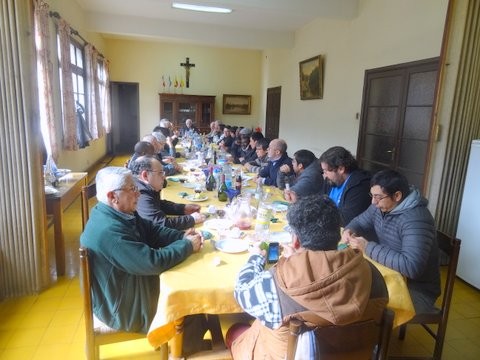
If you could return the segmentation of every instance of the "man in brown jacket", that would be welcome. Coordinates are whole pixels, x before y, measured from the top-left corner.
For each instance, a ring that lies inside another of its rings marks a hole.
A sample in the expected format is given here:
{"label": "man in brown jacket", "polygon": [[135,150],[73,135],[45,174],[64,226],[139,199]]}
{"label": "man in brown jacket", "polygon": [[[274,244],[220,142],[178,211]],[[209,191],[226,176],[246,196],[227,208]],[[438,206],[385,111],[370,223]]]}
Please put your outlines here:
{"label": "man in brown jacket", "polygon": [[[363,257],[362,253],[349,248],[340,251],[336,249],[340,238],[340,217],[336,205],[325,195],[311,195],[300,199],[290,206],[287,216],[292,234],[292,246],[284,246],[284,252],[277,265],[268,270],[264,270],[265,258],[261,252],[254,253],[241,270],[235,288],[235,297],[245,311],[256,318],[252,326],[233,342],[231,349],[234,359],[284,359],[286,354],[288,331],[288,320],[293,317],[304,320],[315,326],[342,325],[373,318],[379,320],[388,299],[388,293],[381,274]],[[311,355],[315,357],[315,343]]]}

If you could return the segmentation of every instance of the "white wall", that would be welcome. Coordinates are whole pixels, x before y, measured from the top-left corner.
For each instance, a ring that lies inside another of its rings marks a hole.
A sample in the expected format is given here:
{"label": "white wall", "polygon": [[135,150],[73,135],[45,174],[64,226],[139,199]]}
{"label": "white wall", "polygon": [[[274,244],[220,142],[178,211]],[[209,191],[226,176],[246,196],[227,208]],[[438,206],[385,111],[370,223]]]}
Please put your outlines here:
{"label": "white wall", "polygon": [[[296,35],[295,46],[288,55],[284,51],[272,50],[265,50],[263,60],[268,71],[264,79],[265,87],[282,86],[282,96],[280,130],[280,136],[288,142],[290,154],[301,148],[311,149],[317,156],[331,146],[341,145],[356,153],[359,122],[355,115],[361,111],[364,72],[368,69],[439,56],[446,12],[447,0],[360,0],[358,17],[351,21],[317,19],[298,31]],[[324,55],[324,92],[323,99],[300,101],[299,88],[298,62],[319,54]]]}

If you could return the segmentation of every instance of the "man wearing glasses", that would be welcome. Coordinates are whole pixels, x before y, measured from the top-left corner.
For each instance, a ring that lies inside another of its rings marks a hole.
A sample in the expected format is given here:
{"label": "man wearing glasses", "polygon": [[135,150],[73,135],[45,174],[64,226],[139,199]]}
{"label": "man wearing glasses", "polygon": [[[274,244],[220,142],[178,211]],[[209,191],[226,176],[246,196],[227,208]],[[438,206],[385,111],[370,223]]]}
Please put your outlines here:
{"label": "man wearing glasses", "polygon": [[368,195],[370,178],[371,177],[369,173],[359,168],[355,159],[349,151],[338,145],[327,150],[321,155],[319,160],[323,171],[323,175],[325,180],[324,193],[329,195],[339,209],[342,221],[342,226],[346,225],[356,216],[360,214],[370,206],[370,199]]}
{"label": "man wearing glasses", "polygon": [[147,333],[156,311],[160,288],[159,274],[183,261],[191,254],[200,250],[202,243],[201,235],[192,230],[185,232],[167,228],[141,218],[136,211],[139,194],[132,175],[128,169],[120,167],[106,167],[97,172],[96,183],[98,204],[92,209],[90,218],[80,238],[81,246],[88,248],[91,255],[92,271],[93,311],[97,318],[107,326],[119,330]]}
{"label": "man wearing glasses", "polygon": [[[132,167],[132,171],[136,178],[136,185],[138,186],[140,195],[138,201],[137,210],[140,216],[163,226],[180,230],[185,230],[193,227],[197,224],[205,221],[205,215],[199,213],[201,207],[196,204],[180,204],[165,200],[160,199],[160,191],[162,190],[165,178],[165,174],[161,163],[157,160],[155,156],[143,156],[136,159]],[[177,215],[168,217],[167,215]]]}
{"label": "man wearing glasses", "polygon": [[399,173],[393,170],[383,170],[373,176],[370,185],[371,206],[363,213],[352,220],[346,227],[341,241],[361,250],[372,259],[399,272],[407,278],[407,283],[414,306],[417,313],[435,312],[434,304],[440,293],[440,279],[438,255],[438,248],[434,220],[427,207],[428,202],[421,195],[418,189],[409,185],[407,179]]}

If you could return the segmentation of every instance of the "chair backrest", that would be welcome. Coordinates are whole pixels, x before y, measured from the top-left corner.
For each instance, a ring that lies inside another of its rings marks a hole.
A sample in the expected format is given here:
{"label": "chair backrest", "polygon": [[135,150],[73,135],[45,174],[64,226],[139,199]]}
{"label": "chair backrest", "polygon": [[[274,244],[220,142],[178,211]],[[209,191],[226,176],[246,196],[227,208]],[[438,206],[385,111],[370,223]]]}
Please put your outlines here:
{"label": "chair backrest", "polygon": [[[320,327],[315,330],[315,336],[318,343],[317,354],[322,360],[326,359],[353,360],[370,358],[380,360],[387,359],[388,347],[393,324],[394,312],[385,308],[380,323],[370,320],[350,324],[342,326],[334,326]],[[298,335],[305,330],[302,323],[298,320],[292,319],[289,325],[290,330],[287,351],[287,360],[294,360],[297,345]]]}
{"label": "chair backrest", "polygon": [[95,349],[95,342],[94,325],[92,303],[91,292],[90,267],[89,262],[88,249],[82,247],[79,249],[80,257],[80,275],[81,285],[84,307],[84,312],[86,332],[86,349]]}
{"label": "chair backrest", "polygon": [[437,230],[437,240],[439,248],[448,255],[449,261],[445,286],[443,291],[443,295],[441,309],[444,314],[448,319],[448,314],[450,306],[453,293],[453,289],[456,276],[456,272],[458,263],[459,253],[461,244],[461,240],[452,237],[442,232]]}
{"label": "chair backrest", "polygon": [[81,190],[81,197],[82,217],[82,230],[84,229],[89,217],[89,201],[92,197],[96,196],[96,185],[97,184],[93,183],[87,186],[83,186]]}

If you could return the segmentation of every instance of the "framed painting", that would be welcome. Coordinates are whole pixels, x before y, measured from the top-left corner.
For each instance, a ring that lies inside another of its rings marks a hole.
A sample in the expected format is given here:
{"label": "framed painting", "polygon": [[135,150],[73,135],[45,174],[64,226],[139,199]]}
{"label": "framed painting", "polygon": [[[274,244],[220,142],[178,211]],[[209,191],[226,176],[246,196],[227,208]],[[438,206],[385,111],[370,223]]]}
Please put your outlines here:
{"label": "framed painting", "polygon": [[301,100],[319,99],[323,99],[323,60],[321,55],[319,55],[300,62],[299,65],[300,91],[300,96]]}
{"label": "framed painting", "polygon": [[251,115],[251,95],[241,95],[223,94],[223,114]]}

